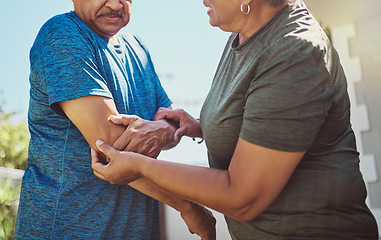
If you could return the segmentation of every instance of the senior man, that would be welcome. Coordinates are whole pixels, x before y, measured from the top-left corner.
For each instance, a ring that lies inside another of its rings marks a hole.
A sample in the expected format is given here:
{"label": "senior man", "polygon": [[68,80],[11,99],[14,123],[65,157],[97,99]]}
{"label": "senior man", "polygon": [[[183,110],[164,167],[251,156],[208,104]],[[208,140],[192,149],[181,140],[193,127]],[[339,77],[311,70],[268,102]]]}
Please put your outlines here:
{"label": "senior man", "polygon": [[[75,11],[55,16],[47,21],[40,30],[30,52],[31,71],[30,76],[30,102],[28,119],[31,137],[27,167],[23,180],[16,228],[15,239],[160,239],[159,210],[158,202],[151,197],[169,205],[180,211],[190,230],[197,233],[204,239],[215,239],[215,220],[206,209],[165,192],[146,179],[140,179],[128,185],[112,185],[96,177],[91,168],[90,146],[96,149],[95,141],[100,138],[113,145],[126,130],[130,138],[125,145],[118,148],[143,153],[150,156],[157,156],[161,149],[173,142],[174,127],[167,121],[152,121],[158,107],[170,107],[171,103],[163,89],[156,74],[148,52],[140,40],[132,35],[118,33],[129,22],[132,0],[73,0]],[[108,117],[120,113],[135,115],[127,128],[113,124]]]}

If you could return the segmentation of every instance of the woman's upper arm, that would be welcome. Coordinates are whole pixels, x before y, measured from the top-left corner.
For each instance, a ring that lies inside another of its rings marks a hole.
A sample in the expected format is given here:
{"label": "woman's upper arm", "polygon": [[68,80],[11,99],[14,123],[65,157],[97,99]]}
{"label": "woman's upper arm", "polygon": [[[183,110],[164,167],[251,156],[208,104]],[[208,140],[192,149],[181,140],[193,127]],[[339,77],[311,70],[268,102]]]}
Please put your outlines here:
{"label": "woman's upper arm", "polygon": [[246,141],[240,137],[231,161],[229,169],[230,183],[236,197],[237,202],[237,206],[241,206],[237,216],[242,220],[251,220],[267,208],[275,199],[286,185],[296,167],[302,158],[305,152],[287,152],[275,150],[257,145]]}
{"label": "woman's upper arm", "polygon": [[126,127],[124,126],[114,124],[107,119],[112,115],[118,114],[114,101],[110,98],[98,96],[85,96],[87,97],[82,97],[71,100],[59,102],[59,105],[68,118],[75,124],[92,148],[97,149],[95,144],[96,140],[100,139],[112,145],[124,131]]}

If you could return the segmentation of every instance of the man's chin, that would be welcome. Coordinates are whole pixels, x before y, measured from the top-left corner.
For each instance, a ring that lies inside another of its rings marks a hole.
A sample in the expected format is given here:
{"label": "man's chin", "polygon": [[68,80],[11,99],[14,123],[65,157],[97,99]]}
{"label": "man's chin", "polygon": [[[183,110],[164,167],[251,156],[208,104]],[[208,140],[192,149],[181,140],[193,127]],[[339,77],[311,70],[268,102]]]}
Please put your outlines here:
{"label": "man's chin", "polygon": [[118,33],[122,27],[112,27],[114,28],[110,28],[98,29],[100,30],[96,33],[99,35],[105,38],[108,38],[109,39]]}

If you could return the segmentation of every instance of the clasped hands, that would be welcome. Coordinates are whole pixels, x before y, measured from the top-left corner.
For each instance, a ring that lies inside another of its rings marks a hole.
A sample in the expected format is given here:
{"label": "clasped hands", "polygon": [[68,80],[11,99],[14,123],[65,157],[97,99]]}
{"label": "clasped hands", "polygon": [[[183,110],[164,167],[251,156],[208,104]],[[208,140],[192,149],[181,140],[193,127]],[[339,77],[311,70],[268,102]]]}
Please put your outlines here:
{"label": "clasped hands", "polygon": [[157,112],[153,121],[149,121],[133,115],[126,115],[122,114],[110,116],[110,120],[115,124],[126,126],[126,130],[115,142],[112,147],[101,140],[97,140],[96,144],[99,152],[103,154],[108,158],[106,163],[100,157],[98,152],[93,149],[91,150],[92,158],[92,165],[95,175],[113,184],[127,184],[141,177],[139,166],[139,162],[157,157],[162,149],[167,149],[176,146],[183,136],[194,137],[202,137],[199,121],[195,119],[183,110],[179,109],[174,110],[166,108],[160,108]]}
{"label": "clasped hands", "polygon": [[[168,121],[162,120],[152,121],[146,120],[134,115],[119,114],[110,116],[109,120],[116,125],[122,125],[126,127],[125,131],[119,137],[112,146],[105,143],[100,139],[96,141],[97,151],[95,149],[91,149],[92,161],[92,166],[94,170],[94,174],[100,178],[108,181],[113,184],[127,184],[135,180],[140,177],[137,173],[133,172],[132,163],[133,163],[132,156],[141,157],[145,156],[155,158],[159,155],[160,151],[168,145],[172,147],[178,144],[173,141],[174,133],[176,127]],[[98,153],[104,154],[107,160],[105,161],[104,157]]]}

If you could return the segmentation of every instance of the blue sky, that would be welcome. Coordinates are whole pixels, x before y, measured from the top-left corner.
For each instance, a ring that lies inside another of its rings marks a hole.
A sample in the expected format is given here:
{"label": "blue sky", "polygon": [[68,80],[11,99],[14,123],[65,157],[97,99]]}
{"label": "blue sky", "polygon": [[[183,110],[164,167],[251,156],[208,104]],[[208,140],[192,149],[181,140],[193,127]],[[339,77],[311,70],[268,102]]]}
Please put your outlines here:
{"label": "blue sky", "polygon": [[[183,108],[188,108],[192,114],[197,115],[201,103],[207,93],[224,46],[229,34],[209,25],[208,16],[201,0],[180,2],[173,0],[160,1],[148,0],[134,0],[132,10],[132,17],[130,23],[121,31],[128,31],[140,37],[148,48],[164,87],[174,103],[174,107]],[[31,1],[3,1],[0,10],[1,47],[0,54],[0,104],[5,112],[17,112],[15,118],[19,120],[26,120],[29,95],[29,51],[40,28],[46,20],[57,14],[72,10],[72,0],[33,0]]]}

